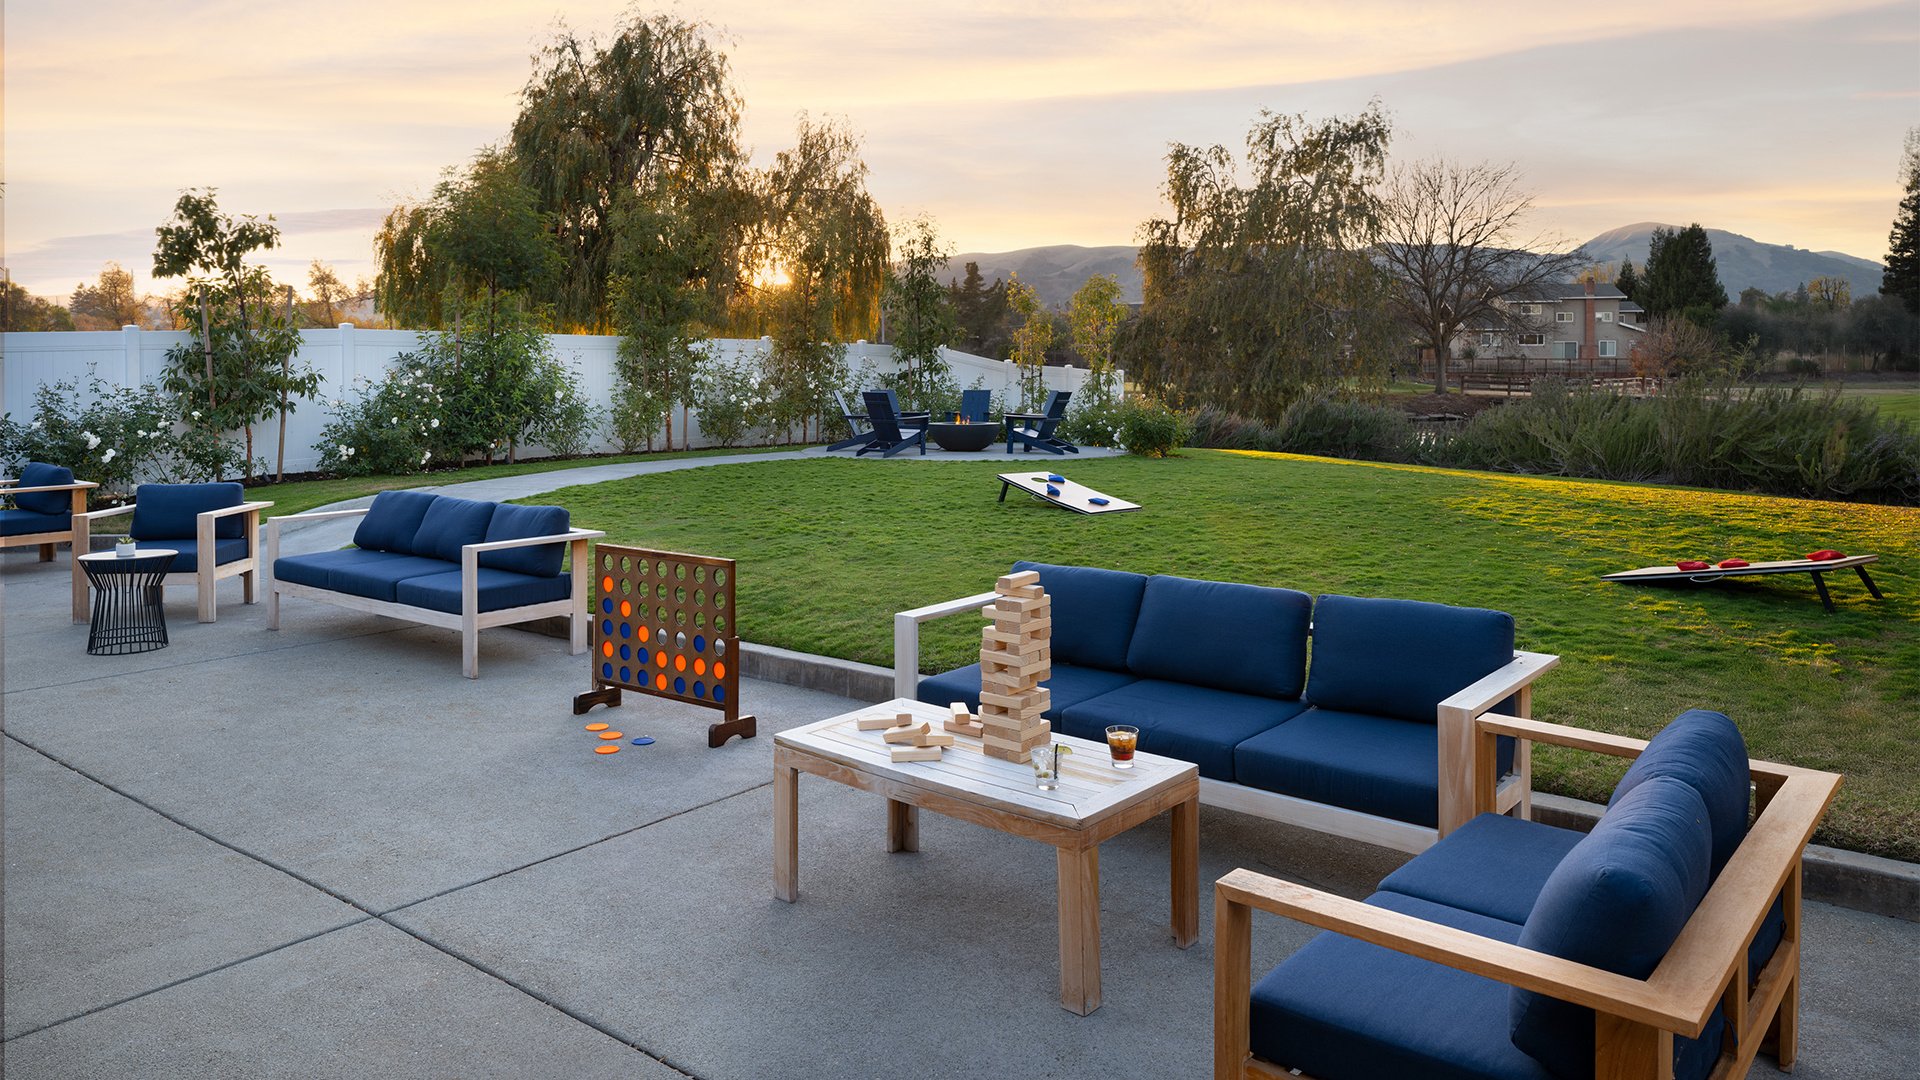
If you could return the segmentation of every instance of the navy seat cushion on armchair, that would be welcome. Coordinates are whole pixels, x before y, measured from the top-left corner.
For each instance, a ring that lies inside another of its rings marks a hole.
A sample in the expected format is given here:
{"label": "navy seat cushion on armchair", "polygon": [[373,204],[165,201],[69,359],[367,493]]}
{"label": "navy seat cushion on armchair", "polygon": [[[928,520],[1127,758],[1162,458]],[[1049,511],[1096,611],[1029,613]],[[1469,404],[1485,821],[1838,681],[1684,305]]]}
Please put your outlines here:
{"label": "navy seat cushion on armchair", "polygon": [[[176,554],[168,567],[168,573],[194,573],[198,570],[201,553],[197,539],[167,539],[163,541],[155,541],[153,545],[175,550]],[[217,538],[214,542],[214,565],[219,566],[247,558],[249,548],[244,538]]]}
{"label": "navy seat cushion on armchair", "polygon": [[[144,484],[137,487],[130,535],[136,541],[153,541],[191,539],[197,537],[197,516],[201,513],[240,505],[244,500],[243,488],[238,482],[217,482],[193,484]],[[243,515],[236,514],[216,519],[215,539],[241,539],[244,535]]]}
{"label": "navy seat cushion on armchair", "polygon": [[[64,491],[25,492],[12,497],[16,508],[38,514],[69,517],[71,512],[71,493]],[[67,468],[38,462],[28,462],[21,468],[17,487],[41,487],[71,484],[75,482],[73,471]]]}
{"label": "navy seat cushion on armchair", "polygon": [[1126,656],[1126,667],[1139,676],[1280,699],[1298,699],[1304,687],[1312,600],[1307,594],[1291,590],[1159,575],[1148,578]]}
{"label": "navy seat cushion on armchair", "polygon": [[58,532],[68,529],[71,524],[71,513],[50,514],[40,513],[24,509],[0,509],[0,536],[12,536]]}
{"label": "navy seat cushion on armchair", "polygon": [[[484,542],[491,542],[561,534],[568,531],[570,523],[569,511],[558,506],[524,506],[503,503],[495,507],[484,535]],[[538,577],[553,577],[561,574],[566,547],[564,541],[551,544],[481,552],[477,558],[480,566]]]}
{"label": "navy seat cushion on armchair", "polygon": [[1314,605],[1313,646],[1305,697],[1320,708],[1436,723],[1438,703],[1509,663],[1514,657],[1514,619],[1502,612],[1414,601],[1322,595]]}
{"label": "navy seat cushion on armchair", "polygon": [[367,514],[362,517],[354,536],[354,545],[363,550],[390,552],[405,555],[413,554],[413,541],[428,510],[438,497],[430,493],[415,491],[385,491],[377,494]]}
{"label": "navy seat cushion on armchair", "polygon": [[1040,573],[1040,584],[1051,599],[1052,626],[1051,657],[1056,662],[1117,672],[1127,672],[1128,649],[1148,579],[1144,575],[1096,568],[1063,566],[1022,561],[1013,564],[1014,573],[1030,570]]}

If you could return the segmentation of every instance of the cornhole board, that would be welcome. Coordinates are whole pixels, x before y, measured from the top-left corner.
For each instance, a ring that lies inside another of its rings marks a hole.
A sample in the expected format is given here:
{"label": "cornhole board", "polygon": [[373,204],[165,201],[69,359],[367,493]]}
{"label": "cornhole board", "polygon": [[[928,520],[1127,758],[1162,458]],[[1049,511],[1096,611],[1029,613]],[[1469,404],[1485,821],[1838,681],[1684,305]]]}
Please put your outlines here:
{"label": "cornhole board", "polygon": [[1878,556],[1869,554],[1822,561],[1799,559],[1752,563],[1748,566],[1728,569],[1681,570],[1671,564],[1641,568],[1602,576],[1604,580],[1626,583],[1709,583],[1727,577],[1795,573],[1809,574],[1828,613],[1836,611],[1824,581],[1824,574],[1853,568],[1875,600],[1884,599],[1864,567],[1878,560]]}
{"label": "cornhole board", "polygon": [[598,594],[592,612],[590,690],[575,696],[572,709],[577,716],[598,705],[617,707],[625,690],[718,710],[724,718],[708,727],[709,747],[720,747],[731,737],[754,738],[757,728],[755,716],[739,712],[739,641],[735,631],[735,563],[731,560],[602,543],[594,546],[592,558]]}
{"label": "cornhole board", "polygon": [[[1002,483],[998,501],[1004,502],[1010,487],[1018,488],[1044,501],[1084,514],[1097,514],[1137,510],[1141,508],[1139,504],[1105,495],[1098,491],[1067,480],[1049,481],[1048,476],[1059,474],[1042,470],[997,474]],[[1089,501],[1096,498],[1108,500],[1106,505],[1097,505]],[[1049,494],[1048,488],[1054,488],[1058,494]]]}

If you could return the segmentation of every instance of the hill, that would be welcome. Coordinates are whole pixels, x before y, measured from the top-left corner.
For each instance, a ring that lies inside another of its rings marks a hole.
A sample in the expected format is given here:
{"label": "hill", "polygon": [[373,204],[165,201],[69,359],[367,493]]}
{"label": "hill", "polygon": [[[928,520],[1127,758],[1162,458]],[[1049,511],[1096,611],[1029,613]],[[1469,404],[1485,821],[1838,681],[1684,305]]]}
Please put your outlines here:
{"label": "hill", "polygon": [[[1848,279],[1855,297],[1863,297],[1879,290],[1884,268],[1878,263],[1837,252],[1815,252],[1788,245],[1766,243],[1723,230],[1708,228],[1707,233],[1717,264],[1720,280],[1730,299],[1736,299],[1744,288],[1757,287],[1769,293],[1792,290],[1818,275]],[[1661,223],[1641,222],[1600,233],[1584,246],[1594,261],[1618,263],[1629,257],[1643,271],[1646,265],[1652,232]]]}
{"label": "hill", "polygon": [[1120,300],[1124,303],[1138,303],[1142,300],[1143,277],[1134,262],[1137,249],[1128,245],[1093,247],[1054,245],[994,253],[965,253],[954,255],[943,276],[957,282],[963,277],[967,262],[977,262],[987,283],[991,284],[996,278],[1005,279],[1017,272],[1021,280],[1033,286],[1041,302],[1050,307],[1064,306],[1075,292],[1091,277],[1097,274],[1110,274],[1120,283]]}

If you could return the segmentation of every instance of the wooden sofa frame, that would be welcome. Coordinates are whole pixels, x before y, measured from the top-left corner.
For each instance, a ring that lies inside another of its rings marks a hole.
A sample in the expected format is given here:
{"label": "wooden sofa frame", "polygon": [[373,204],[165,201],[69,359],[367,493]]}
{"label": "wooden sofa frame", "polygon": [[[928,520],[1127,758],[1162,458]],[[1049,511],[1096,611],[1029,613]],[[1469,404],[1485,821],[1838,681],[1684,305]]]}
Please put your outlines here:
{"label": "wooden sofa frame", "polygon": [[52,561],[57,543],[70,543],[72,550],[72,600],[73,622],[84,622],[88,616],[88,584],[77,557],[87,553],[90,544],[85,519],[89,491],[98,487],[96,482],[78,481],[71,484],[21,487],[15,478],[0,479],[0,495],[10,496],[29,493],[63,491],[70,492],[70,520],[68,529],[0,537],[0,547],[38,546],[40,563]]}
{"label": "wooden sofa frame", "polygon": [[[198,559],[195,571],[168,573],[162,583],[171,586],[193,585],[197,591],[197,618],[199,623],[215,623],[217,615],[217,582],[236,575],[242,577],[244,604],[258,603],[259,539],[260,511],[275,505],[270,501],[254,501],[202,512],[196,515],[196,538],[198,550],[208,555]],[[217,519],[242,514],[242,534],[248,553],[241,559],[214,566],[211,556],[215,549]],[[76,516],[76,545],[91,545],[91,521],[134,512],[135,503]],[[72,620],[77,623],[87,621],[85,597],[87,584],[81,564],[76,560],[74,566],[76,604]],[[165,547],[166,540],[141,541],[153,547]]]}
{"label": "wooden sofa frame", "polygon": [[[587,602],[591,564],[588,542],[606,535],[602,531],[571,529],[567,533],[463,545],[460,567],[462,578],[462,611],[456,614],[369,598],[277,579],[270,570],[278,558],[282,523],[366,516],[371,508],[311,512],[273,518],[267,525],[268,621],[269,630],[279,630],[279,602],[282,595],[303,597],[351,609],[426,625],[459,630],[462,638],[462,672],[470,680],[478,677],[478,632],[482,629],[558,616],[569,619],[570,652],[575,656],[587,652],[589,621]],[[478,608],[478,557],[483,552],[556,543],[567,542],[572,588],[568,599],[485,612]]]}
{"label": "wooden sofa frame", "polygon": [[[1761,1049],[1772,1051],[1782,1070],[1791,1071],[1797,1053],[1803,851],[1841,783],[1839,775],[1750,759],[1758,813],[1747,834],[1653,974],[1638,980],[1238,868],[1216,882],[1215,898],[1214,1077],[1218,1080],[1301,1076],[1250,1055],[1251,912],[1264,911],[1596,1010],[1595,1076],[1612,1080],[1671,1080],[1674,1036],[1698,1037],[1717,1004],[1723,1006],[1728,1034],[1710,1080],[1744,1078]],[[1479,769],[1471,786],[1480,811],[1494,808],[1490,771],[1498,735],[1630,758],[1639,756],[1647,742],[1489,712],[1472,721],[1472,738]],[[1784,894],[1785,935],[1755,983],[1747,969],[1749,947],[1777,896]]]}
{"label": "wooden sofa frame", "polygon": [[[1561,662],[1556,655],[1516,651],[1512,661],[1438,704],[1439,749],[1438,828],[1432,828],[1202,776],[1199,782],[1202,803],[1393,849],[1418,854],[1473,817],[1474,719],[1513,695],[1519,716],[1530,716],[1532,683]],[[996,599],[992,591],[895,613],[895,696],[918,699],[920,624],[938,618],[975,611]],[[1496,784],[1493,804],[1499,813],[1531,817],[1531,754],[1524,741],[1516,747],[1512,772]]]}

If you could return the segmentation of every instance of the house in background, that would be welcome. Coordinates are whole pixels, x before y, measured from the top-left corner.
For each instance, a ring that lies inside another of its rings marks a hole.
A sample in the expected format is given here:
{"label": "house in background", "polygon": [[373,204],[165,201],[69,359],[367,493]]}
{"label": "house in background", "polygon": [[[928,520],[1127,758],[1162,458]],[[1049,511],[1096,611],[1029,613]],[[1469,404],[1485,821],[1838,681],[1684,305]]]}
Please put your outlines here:
{"label": "house in background", "polygon": [[1480,361],[1525,360],[1520,369],[1541,371],[1570,370],[1575,367],[1624,368],[1636,345],[1647,335],[1646,312],[1612,284],[1552,283],[1536,288],[1531,296],[1515,298],[1505,304],[1514,325],[1465,329],[1452,343],[1455,360],[1468,360],[1467,367],[1477,366]]}

